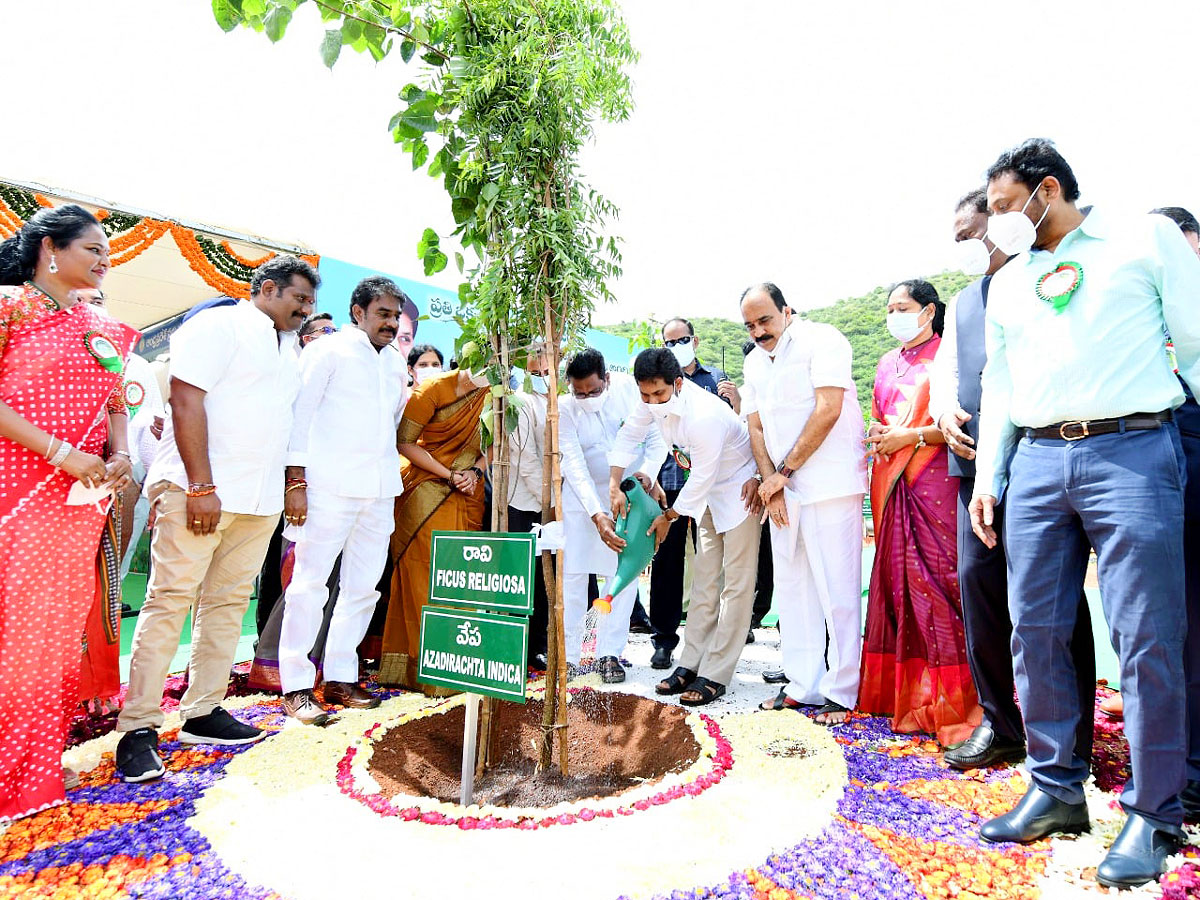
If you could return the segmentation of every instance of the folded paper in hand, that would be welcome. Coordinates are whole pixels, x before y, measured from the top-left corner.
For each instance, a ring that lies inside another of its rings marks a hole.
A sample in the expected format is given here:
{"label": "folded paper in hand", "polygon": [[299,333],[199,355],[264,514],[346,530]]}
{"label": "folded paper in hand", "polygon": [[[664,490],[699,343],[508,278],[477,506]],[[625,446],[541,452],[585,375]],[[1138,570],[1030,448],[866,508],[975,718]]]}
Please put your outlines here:
{"label": "folded paper in hand", "polygon": [[71,487],[66,500],[66,504],[71,506],[94,505],[102,513],[107,513],[112,497],[112,486],[102,486],[90,488],[80,481],[76,481]]}

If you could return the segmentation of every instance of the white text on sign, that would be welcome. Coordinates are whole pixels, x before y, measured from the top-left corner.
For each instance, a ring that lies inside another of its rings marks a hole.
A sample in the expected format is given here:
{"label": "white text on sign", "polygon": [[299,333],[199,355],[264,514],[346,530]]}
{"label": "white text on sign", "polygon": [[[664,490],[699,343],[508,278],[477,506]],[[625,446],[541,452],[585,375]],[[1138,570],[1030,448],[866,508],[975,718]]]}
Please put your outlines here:
{"label": "white text on sign", "polygon": [[481,592],[524,595],[527,589],[526,576],[472,571],[468,572],[438,569],[435,573],[434,583],[436,587],[464,589]]}

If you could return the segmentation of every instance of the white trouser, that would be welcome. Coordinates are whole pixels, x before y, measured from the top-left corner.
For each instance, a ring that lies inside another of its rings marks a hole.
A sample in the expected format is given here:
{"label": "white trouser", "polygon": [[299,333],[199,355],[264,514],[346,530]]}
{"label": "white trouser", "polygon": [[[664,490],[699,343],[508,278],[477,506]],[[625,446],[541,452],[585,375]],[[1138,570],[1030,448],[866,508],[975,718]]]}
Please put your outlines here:
{"label": "white trouser", "polygon": [[823,704],[827,699],[853,709],[857,698],[862,637],[861,603],[862,495],[853,495],[789,508],[789,517],[798,509],[799,527],[791,530],[771,525],[774,576],[774,603],[779,616],[781,648],[785,673],[791,679],[785,689],[787,696],[801,703]]}
{"label": "white trouser", "polygon": [[339,554],[342,558],[339,593],[328,630],[323,661],[324,680],[357,683],[359,671],[357,648],[364,636],[379,597],[376,587],[386,563],[390,536],[394,527],[394,498],[370,499],[342,497],[309,489],[307,521],[297,533],[293,576],[283,600],[285,604],[278,653],[281,685],[283,693],[315,687],[316,669],[308,654],[318,636],[328,595],[327,581]]}
{"label": "white trouser", "polygon": [[133,465],[133,479],[139,491],[133,514],[133,521],[130,542],[121,561],[119,575],[122,582],[129,573],[133,556],[137,549],[141,537],[145,531],[149,516],[150,501],[141,491],[141,486],[145,479],[145,470],[140,462]]}
{"label": "white trouser", "polygon": [[[636,580],[613,598],[611,612],[598,615],[596,629],[597,633],[595,657],[613,656],[620,657],[626,647],[630,618],[637,593],[638,584]],[[564,637],[567,662],[575,664],[580,663],[583,631],[587,610],[589,573],[565,573],[563,585],[564,609]],[[612,575],[606,576],[611,583]]]}

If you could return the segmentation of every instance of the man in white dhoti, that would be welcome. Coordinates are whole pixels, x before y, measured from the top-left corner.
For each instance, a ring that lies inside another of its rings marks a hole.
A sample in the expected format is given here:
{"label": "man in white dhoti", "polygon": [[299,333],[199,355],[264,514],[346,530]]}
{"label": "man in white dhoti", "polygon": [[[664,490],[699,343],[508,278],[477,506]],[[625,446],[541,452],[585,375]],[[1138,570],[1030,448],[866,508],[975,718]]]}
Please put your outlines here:
{"label": "man in white dhoti", "polygon": [[866,489],[863,420],[851,371],[852,350],[846,338],[832,326],[793,318],[779,288],[767,282],[747,289],[741,298],[741,311],[749,333],[757,345],[745,359],[742,404],[763,483],[759,491],[771,523],[776,606],[778,610],[784,669],[790,680],[764,709],[791,709],[814,705],[820,725],[842,722],[857,699],[862,638],[861,595],[862,499]]}
{"label": "man in white dhoti", "polygon": [[300,357],[301,386],[295,404],[288,459],[287,490],[307,483],[308,519],[302,526],[290,526],[284,535],[296,541],[294,574],[284,597],[285,606],[279,646],[279,671],[286,713],[303,724],[321,724],[328,716],[313,693],[317,670],[308,655],[319,632],[328,595],[327,582],[338,555],[342,555],[339,592],[326,639],[323,666],[325,703],[372,709],[380,702],[358,684],[359,663],[356,650],[366,631],[379,596],[376,586],[386,563],[390,535],[394,527],[394,498],[403,491],[395,434],[407,394],[405,361],[394,345],[401,308],[409,299],[392,280],[376,275],[360,282],[351,296],[350,313],[353,324],[309,346]]}
{"label": "man in white dhoti", "polygon": [[[619,489],[622,471],[638,442],[658,434],[687,476],[683,488],[650,528],[660,542],[677,519],[688,516],[696,522],[698,538],[684,644],[679,667],[655,687],[658,694],[679,694],[682,705],[704,706],[724,695],[741,656],[752,613],[761,530],[758,514],[758,477],[746,425],[723,400],[684,378],[682,369],[670,349],[656,348],[641,352],[634,363],[634,375],[642,401],[622,427],[610,458],[610,498],[615,510],[625,503]],[[655,484],[655,495],[663,502],[662,488]]]}
{"label": "man in white dhoti", "polygon": [[[564,532],[564,636],[567,659],[570,664],[579,664],[586,612],[589,574],[613,578],[617,567],[617,554],[625,543],[617,536],[608,494],[610,467],[608,456],[622,423],[642,404],[636,385],[629,375],[607,371],[602,353],[589,347],[571,358],[565,371],[571,392],[560,405],[560,445],[562,456]],[[611,611],[598,619],[595,657],[600,675],[606,683],[624,682],[625,674],[619,658],[626,645],[629,621],[637,590],[636,580],[614,596]],[[638,473],[651,485],[667,453],[658,434],[652,434],[630,454],[628,473]]]}

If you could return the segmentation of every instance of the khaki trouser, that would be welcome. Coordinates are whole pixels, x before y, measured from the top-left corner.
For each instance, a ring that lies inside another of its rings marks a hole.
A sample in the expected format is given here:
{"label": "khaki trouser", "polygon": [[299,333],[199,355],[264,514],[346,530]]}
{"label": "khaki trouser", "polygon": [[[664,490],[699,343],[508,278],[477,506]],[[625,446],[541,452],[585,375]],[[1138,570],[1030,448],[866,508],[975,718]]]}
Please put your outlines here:
{"label": "khaki trouser", "polygon": [[151,544],[152,569],[145,603],[140,612],[132,643],[129,688],[116,729],[121,732],[162,725],[164,717],[160,707],[169,665],[178,647],[181,631],[188,612],[195,606],[189,667],[189,684],[179,706],[184,720],[209,714],[224,698],[253,582],[260,570],[278,517],[222,512],[216,532],[197,537],[186,527],[186,494],[176,486],[159,483],[151,489],[157,516]]}
{"label": "khaki trouser", "polygon": [[715,531],[711,511],[706,510],[698,529],[698,545],[694,563],[694,576],[685,632],[685,646],[678,664],[716,683],[728,686],[745,644],[752,614],[761,531],[757,517],[749,515],[737,526],[722,535]]}

